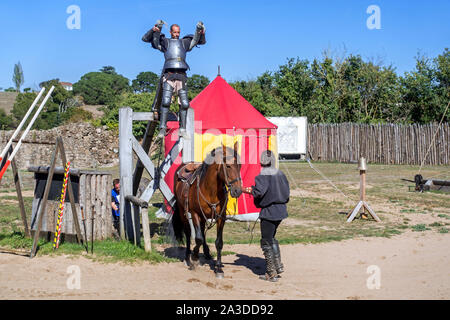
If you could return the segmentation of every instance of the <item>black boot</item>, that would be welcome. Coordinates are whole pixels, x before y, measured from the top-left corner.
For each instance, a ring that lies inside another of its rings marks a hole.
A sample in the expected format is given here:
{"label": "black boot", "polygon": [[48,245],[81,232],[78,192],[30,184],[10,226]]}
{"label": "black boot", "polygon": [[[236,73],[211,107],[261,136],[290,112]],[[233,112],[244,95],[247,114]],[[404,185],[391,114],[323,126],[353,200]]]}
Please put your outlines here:
{"label": "black boot", "polygon": [[164,138],[166,133],[166,127],[167,117],[168,119],[169,108],[161,107],[161,112],[159,116],[160,118],[160,129],[159,133],[157,137],[160,138]]}
{"label": "black boot", "polygon": [[261,279],[269,281],[274,282],[278,281],[277,274],[275,266],[275,262],[273,248],[272,244],[271,244],[266,240],[262,239],[261,242],[261,247],[263,251],[265,257],[266,265],[266,271],[265,275],[259,277]]}
{"label": "black boot", "polygon": [[189,139],[189,136],[186,131],[187,115],[187,109],[182,109],[180,106],[179,115],[179,128],[180,128],[179,132],[179,136],[184,138],[185,139]]}
{"label": "black boot", "polygon": [[281,257],[279,245],[278,241],[274,238],[273,240],[272,238],[272,246],[274,254],[274,256],[275,268],[278,275],[277,276],[277,277],[281,277],[280,274],[284,272],[284,267],[281,261]]}

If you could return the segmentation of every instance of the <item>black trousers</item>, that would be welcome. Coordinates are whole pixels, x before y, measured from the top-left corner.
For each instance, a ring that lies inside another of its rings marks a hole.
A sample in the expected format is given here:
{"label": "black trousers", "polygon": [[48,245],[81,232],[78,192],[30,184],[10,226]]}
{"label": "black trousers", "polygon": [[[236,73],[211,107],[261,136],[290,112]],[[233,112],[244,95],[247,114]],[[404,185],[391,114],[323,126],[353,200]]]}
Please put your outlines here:
{"label": "black trousers", "polygon": [[260,226],[262,239],[267,241],[267,242],[271,244],[273,243],[272,239],[275,238],[275,235],[278,227],[281,222],[281,220],[274,221],[265,219],[261,219]]}

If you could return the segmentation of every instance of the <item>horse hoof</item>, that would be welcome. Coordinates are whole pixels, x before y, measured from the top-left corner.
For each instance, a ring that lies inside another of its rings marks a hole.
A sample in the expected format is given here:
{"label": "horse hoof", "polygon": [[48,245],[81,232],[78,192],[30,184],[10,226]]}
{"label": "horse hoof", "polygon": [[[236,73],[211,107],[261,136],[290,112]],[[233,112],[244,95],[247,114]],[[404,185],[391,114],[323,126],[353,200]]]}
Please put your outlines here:
{"label": "horse hoof", "polygon": [[204,254],[205,261],[206,260],[212,260],[213,259],[211,255],[207,254]]}
{"label": "horse hoof", "polygon": [[223,279],[224,277],[224,273],[222,272],[219,272],[215,273],[216,278],[219,279]]}
{"label": "horse hoof", "polygon": [[188,270],[194,271],[196,268],[194,264],[192,264],[188,266]]}

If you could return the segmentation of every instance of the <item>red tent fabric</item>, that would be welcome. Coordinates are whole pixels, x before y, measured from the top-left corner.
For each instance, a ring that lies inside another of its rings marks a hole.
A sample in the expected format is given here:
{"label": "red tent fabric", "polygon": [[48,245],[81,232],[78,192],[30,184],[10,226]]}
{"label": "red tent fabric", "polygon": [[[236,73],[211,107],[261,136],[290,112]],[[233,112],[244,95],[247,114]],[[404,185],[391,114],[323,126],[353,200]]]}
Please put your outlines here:
{"label": "red tent fabric", "polygon": [[278,127],[271,123],[220,76],[217,76],[206,88],[191,101],[191,106],[195,111],[195,116],[196,120],[202,120],[202,127],[207,128],[228,129],[232,128],[249,129],[249,128],[256,129],[262,128],[266,129],[271,128],[275,129]]}

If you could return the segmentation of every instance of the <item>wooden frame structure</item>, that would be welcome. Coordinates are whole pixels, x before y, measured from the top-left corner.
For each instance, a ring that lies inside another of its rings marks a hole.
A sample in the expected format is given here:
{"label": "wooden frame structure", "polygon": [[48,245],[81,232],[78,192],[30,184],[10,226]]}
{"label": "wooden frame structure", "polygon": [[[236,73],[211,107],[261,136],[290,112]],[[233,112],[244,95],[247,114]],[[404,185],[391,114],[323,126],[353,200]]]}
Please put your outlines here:
{"label": "wooden frame structure", "polygon": [[[56,164],[56,160],[59,152],[63,164],[67,163],[67,159],[62,139],[59,135],[56,139],[55,148],[53,152],[46,185],[42,202],[37,213],[36,225],[36,229],[34,233],[33,243],[30,254],[30,258],[34,257],[36,253],[37,245],[42,224],[42,217],[44,212],[45,212],[52,181],[55,169]],[[75,201],[70,175],[69,173],[68,180],[68,186],[67,186],[69,198],[70,203],[77,237],[77,241],[80,245],[82,241],[81,231],[76,210]]]}
{"label": "wooden frame structure", "polygon": [[[148,153],[152,144],[158,121],[154,117],[153,112],[135,112],[129,107],[124,107],[119,109],[119,153],[121,190],[120,195],[120,235],[122,239],[126,238],[134,242],[135,245],[140,243],[140,208],[148,205],[155,191],[159,189],[171,207],[175,201],[174,195],[164,180],[165,176],[181,151],[183,163],[194,161],[194,110],[189,107],[187,117],[187,131],[189,139],[179,138],[159,167],[153,163]],[[133,121],[147,121],[147,128],[141,145],[134,136],[132,130]],[[140,196],[141,197],[137,197],[137,193],[144,169],[146,170],[152,179]],[[133,165],[133,151],[137,158],[136,165]],[[137,200],[141,200],[143,205],[139,205]],[[144,233],[146,229],[144,226]]]}
{"label": "wooden frame structure", "polygon": [[365,158],[360,158],[359,164],[360,176],[360,200],[358,203],[347,216],[347,222],[351,222],[356,216],[360,211],[361,209],[363,210],[361,214],[364,214],[366,210],[377,222],[381,221],[380,219],[372,209],[369,205],[366,200],[366,173],[367,167]]}

